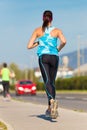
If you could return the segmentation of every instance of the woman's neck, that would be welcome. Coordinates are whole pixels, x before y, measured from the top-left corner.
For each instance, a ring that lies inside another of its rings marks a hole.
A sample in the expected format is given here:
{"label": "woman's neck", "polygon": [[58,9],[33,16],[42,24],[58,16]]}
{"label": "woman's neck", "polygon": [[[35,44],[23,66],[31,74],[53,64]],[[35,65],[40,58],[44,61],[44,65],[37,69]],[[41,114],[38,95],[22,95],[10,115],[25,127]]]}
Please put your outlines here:
{"label": "woman's neck", "polygon": [[48,27],[52,26],[51,23],[48,23]]}

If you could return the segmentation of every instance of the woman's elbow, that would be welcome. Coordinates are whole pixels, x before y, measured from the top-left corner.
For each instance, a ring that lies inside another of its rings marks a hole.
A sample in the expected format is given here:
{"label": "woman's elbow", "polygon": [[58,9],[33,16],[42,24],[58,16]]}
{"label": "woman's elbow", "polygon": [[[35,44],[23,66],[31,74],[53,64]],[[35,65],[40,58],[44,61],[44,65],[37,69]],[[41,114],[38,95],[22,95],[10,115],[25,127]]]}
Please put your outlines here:
{"label": "woman's elbow", "polygon": [[32,48],[31,45],[28,44],[27,47],[27,49],[31,49]]}
{"label": "woman's elbow", "polygon": [[61,43],[64,45],[67,43],[66,39]]}
{"label": "woman's elbow", "polygon": [[65,40],[63,44],[66,45],[66,41]]}

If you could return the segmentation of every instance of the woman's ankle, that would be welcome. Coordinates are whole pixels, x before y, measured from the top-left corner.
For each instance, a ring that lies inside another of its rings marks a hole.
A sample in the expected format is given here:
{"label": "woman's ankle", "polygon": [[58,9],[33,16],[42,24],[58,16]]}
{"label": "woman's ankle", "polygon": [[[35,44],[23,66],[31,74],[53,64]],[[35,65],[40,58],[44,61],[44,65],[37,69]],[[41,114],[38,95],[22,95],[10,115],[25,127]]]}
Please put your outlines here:
{"label": "woman's ankle", "polygon": [[50,102],[51,104],[54,100],[55,99],[50,99]]}

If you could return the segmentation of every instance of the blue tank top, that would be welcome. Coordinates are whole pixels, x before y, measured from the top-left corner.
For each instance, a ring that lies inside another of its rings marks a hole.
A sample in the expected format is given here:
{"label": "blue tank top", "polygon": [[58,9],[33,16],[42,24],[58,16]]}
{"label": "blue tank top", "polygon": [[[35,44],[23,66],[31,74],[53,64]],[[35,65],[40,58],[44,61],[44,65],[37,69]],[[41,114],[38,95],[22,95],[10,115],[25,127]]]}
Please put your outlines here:
{"label": "blue tank top", "polygon": [[38,56],[40,56],[44,54],[55,55],[59,56],[58,55],[57,44],[57,38],[56,37],[52,37],[50,34],[50,32],[56,27],[49,26],[51,27],[48,27],[46,28],[43,36],[38,38],[39,43],[37,53]]}

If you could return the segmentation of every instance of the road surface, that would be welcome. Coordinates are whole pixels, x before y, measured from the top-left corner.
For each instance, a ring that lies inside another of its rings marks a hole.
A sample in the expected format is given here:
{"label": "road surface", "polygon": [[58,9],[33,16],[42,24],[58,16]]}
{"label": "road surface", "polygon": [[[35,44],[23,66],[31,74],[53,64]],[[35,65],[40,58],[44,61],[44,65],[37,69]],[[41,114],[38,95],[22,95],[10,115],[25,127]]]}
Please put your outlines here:
{"label": "road surface", "polygon": [[45,111],[47,108],[48,107],[44,104],[40,103],[39,104],[34,102],[34,103],[22,101],[14,100],[8,101],[4,101],[2,96],[0,96],[0,119],[5,120],[3,121],[7,122],[5,123],[10,125],[12,129],[7,129],[10,130],[55,130],[53,129],[58,130],[87,130],[87,113],[83,112],[75,111],[67,109],[62,108],[60,107],[58,108],[59,116],[57,119],[53,120],[50,119],[45,117]]}

